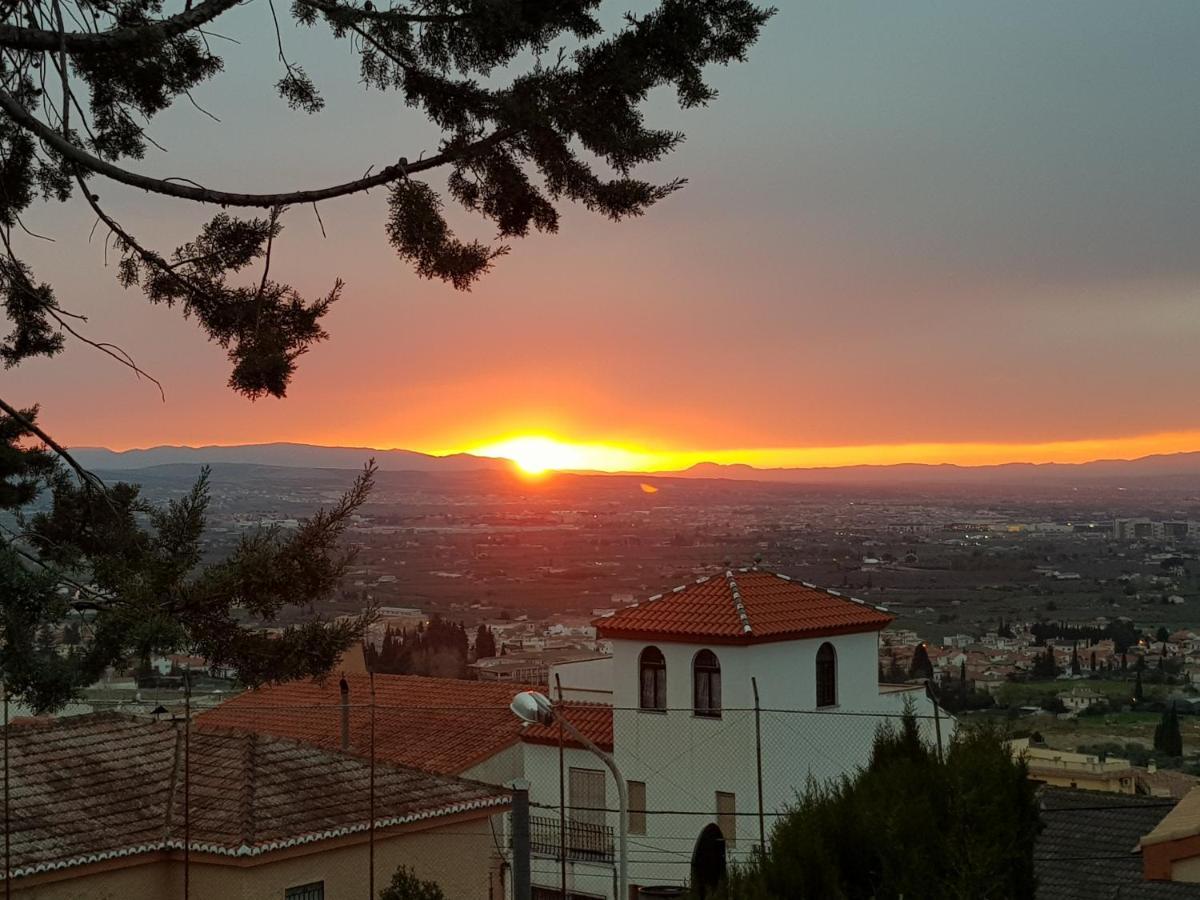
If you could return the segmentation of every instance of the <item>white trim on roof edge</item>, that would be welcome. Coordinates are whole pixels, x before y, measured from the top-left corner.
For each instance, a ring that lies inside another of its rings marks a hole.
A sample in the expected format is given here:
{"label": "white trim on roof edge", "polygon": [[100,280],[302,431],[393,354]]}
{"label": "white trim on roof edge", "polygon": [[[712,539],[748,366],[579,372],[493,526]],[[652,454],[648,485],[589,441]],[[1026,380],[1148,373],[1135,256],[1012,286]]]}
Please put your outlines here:
{"label": "white trim on roof edge", "polygon": [[[189,845],[191,850],[229,857],[253,857],[276,851],[369,830],[369,822],[358,822],[346,826],[248,846],[244,844],[236,848],[210,843],[194,842]],[[184,842],[177,839],[168,839],[158,842],[102,851],[62,860],[49,861],[12,869],[12,878],[55,871],[149,852],[184,849]],[[384,828],[501,805],[512,801],[510,795],[500,795],[450,805],[400,816],[387,817],[375,820],[375,827]],[[0,869],[0,883],[6,877]]]}

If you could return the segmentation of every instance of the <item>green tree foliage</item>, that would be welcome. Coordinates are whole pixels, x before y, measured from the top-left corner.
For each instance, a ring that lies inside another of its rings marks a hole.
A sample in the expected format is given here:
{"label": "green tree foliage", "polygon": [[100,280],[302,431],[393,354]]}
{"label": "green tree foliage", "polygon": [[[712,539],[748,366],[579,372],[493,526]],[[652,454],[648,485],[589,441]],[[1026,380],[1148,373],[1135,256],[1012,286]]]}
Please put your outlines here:
{"label": "green tree foliage", "polygon": [[1023,761],[1012,759],[1001,732],[992,727],[961,729],[951,741],[943,761],[921,735],[911,714],[896,728],[883,729],[876,738],[870,763],[859,775],[825,785],[811,784],[792,810],[774,826],[766,852],[734,870],[720,896],[724,900],[888,900],[906,897],[983,898],[1033,897],[1034,891],[1034,843],[1041,826],[1035,792]]}
{"label": "green tree foliage", "polygon": [[496,656],[496,644],[494,636],[489,628],[485,624],[480,624],[477,629],[475,643],[475,658],[478,659],[492,657]]}
{"label": "green tree foliage", "polygon": [[[188,494],[160,508],[147,503],[136,486],[120,483],[108,485],[82,470],[75,472],[23,446],[35,425],[32,410],[0,417],[0,433],[10,436],[0,455],[9,464],[0,488],[15,526],[6,528],[0,552],[0,671],[11,693],[39,711],[57,708],[109,666],[145,662],[152,653],[189,652],[232,667],[246,685],[324,673],[364,631],[370,615],[329,624],[316,617],[273,636],[244,624],[269,625],[288,606],[313,604],[331,596],[351,556],[339,549],[340,538],[371,487],[375,469],[369,465],[338,504],[313,516],[292,533],[266,527],[247,532],[227,560],[201,564],[202,537],[209,500],[208,475],[204,472]],[[66,656],[57,653],[53,633],[60,627],[74,639]]]}
{"label": "green tree foliage", "polygon": [[1168,757],[1181,757],[1183,753],[1183,745],[1178,714],[1173,703],[1168,706],[1154,732],[1154,749]]}
{"label": "green tree foliage", "polygon": [[411,631],[407,629],[396,630],[388,627],[378,651],[371,643],[364,646],[367,667],[373,672],[391,674],[415,674],[439,677],[462,678],[467,674],[468,642],[466,632],[462,625],[449,622],[435,614],[427,626],[419,626]]}
{"label": "green tree foliage", "polygon": [[[441,133],[436,153],[381,146],[376,167],[282,192],[247,192],[191,180],[186,171],[155,178],[141,160],[158,149],[150,135],[157,115],[192,98],[191,90],[222,72],[221,18],[248,0],[93,0],[29,0],[0,10],[0,301],[0,358],[6,367],[60,354],[70,336],[144,375],[125,351],[87,336],[80,315],[22,259],[25,217],[39,202],[78,202],[105,232],[120,284],[190,319],[229,356],[231,389],[250,398],[284,396],[301,356],[327,337],[322,323],[344,287],[332,274],[328,290],[309,297],[282,279],[270,261],[289,211],[372,190],[383,194],[382,227],[398,257],[420,275],[466,290],[529,231],[556,232],[562,204],[574,203],[614,220],[637,216],[684,185],[682,180],[646,181],[635,172],[668,156],[684,135],[646,121],[650,93],[669,92],[684,109],[705,105],[716,96],[705,77],[712,67],[743,60],[773,11],[744,0],[661,0],[610,24],[600,16],[600,0],[399,0],[381,6],[359,0],[292,0],[291,25],[326,32],[331,56],[345,49],[364,88],[387,93]],[[107,664],[160,649],[181,647],[236,666],[247,683],[323,671],[361,631],[360,623],[297,626],[270,643],[234,626],[234,610],[268,622],[288,603],[307,605],[327,595],[341,571],[334,543],[371,483],[368,472],[333,510],[316,515],[294,536],[267,530],[247,536],[229,561],[201,568],[198,555],[208,497],[206,482],[167,509],[151,510],[133,485],[104,485],[73,464],[69,454],[36,424],[36,407],[0,400],[0,510],[19,514],[38,497],[52,506],[0,538],[0,670],[11,687],[40,709],[55,705]],[[115,219],[107,204],[130,189],[178,203],[220,208],[181,246],[157,247],[132,213]],[[291,108],[314,115],[324,107],[320,89],[289,53],[274,3],[249,0],[262,6],[260,32],[243,36],[241,50],[278,59],[281,73],[273,88]],[[56,658],[35,640],[71,616],[87,616],[84,641],[69,658]],[[495,242],[458,238],[445,215],[449,201],[489,224]],[[281,171],[296,148],[280,140]],[[54,464],[54,456],[74,469],[75,482]]]}
{"label": "green tree foliage", "polygon": [[1060,671],[1052,648],[1047,648],[1043,653],[1035,657],[1032,672],[1035,677],[1048,678],[1053,678],[1060,674]]}
{"label": "green tree foliage", "polygon": [[380,892],[378,900],[445,900],[445,894],[436,883],[418,878],[408,866],[400,866],[394,874],[389,885]]}
{"label": "green tree foliage", "polygon": [[909,669],[909,678],[932,679],[933,675],[933,667],[927,651],[926,645],[922,643],[915,648]]}
{"label": "green tree foliage", "polygon": [[[327,337],[320,323],[342,292],[341,281],[311,299],[267,275],[267,263],[287,210],[375,189],[387,194],[384,230],[397,255],[420,275],[466,289],[508,251],[507,241],[559,228],[559,205],[572,201],[616,221],[640,214],[684,185],[680,179],[657,184],[634,176],[634,169],[660,160],[681,144],[682,133],[648,124],[643,106],[652,91],[669,90],[684,109],[707,104],[716,95],[705,79],[707,68],[742,60],[773,12],[745,0],[663,0],[611,27],[601,23],[600,0],[414,0],[380,6],[355,0],[294,0],[290,12],[297,26],[321,30],[357,60],[357,75],[365,88],[395,94],[397,107],[427,118],[441,134],[439,151],[416,160],[415,148],[381,148],[377,170],[281,193],[249,193],[201,185],[182,176],[163,180],[143,173],[140,161],[154,149],[146,124],[220,72],[224,62],[204,33],[240,0],[202,0],[164,16],[162,0],[33,0],[5,7],[0,33],[5,81],[0,90],[0,145],[4,149],[0,197],[0,298],[12,329],[0,344],[6,364],[61,352],[70,318],[51,285],[40,281],[21,259],[11,230],[38,200],[82,201],[114,236],[120,282],[188,315],[230,356],[232,388],[249,396],[284,395],[300,355]],[[135,223],[115,221],[104,205],[120,184],[179,201],[221,206],[193,240],[173,249],[157,249],[137,235]],[[281,64],[277,92],[296,110],[316,114],[324,107],[319,89],[300,65],[290,62],[282,33],[266,19],[256,39]],[[444,213],[447,199],[490,222],[498,239],[492,244],[456,237]],[[226,209],[262,209],[263,215],[241,218]],[[444,175],[444,188],[425,180],[428,172]]]}

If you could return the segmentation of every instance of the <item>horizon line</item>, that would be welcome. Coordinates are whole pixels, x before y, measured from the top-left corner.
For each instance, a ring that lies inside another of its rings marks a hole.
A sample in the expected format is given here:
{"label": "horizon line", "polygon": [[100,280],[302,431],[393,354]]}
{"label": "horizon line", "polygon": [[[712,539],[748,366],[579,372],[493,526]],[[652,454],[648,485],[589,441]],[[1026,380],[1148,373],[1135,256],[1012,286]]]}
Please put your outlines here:
{"label": "horizon line", "polygon": [[[1082,465],[1107,462],[1134,462],[1151,457],[1171,456],[1200,452],[1200,430],[1110,439],[1089,439],[1035,443],[963,442],[884,444],[831,447],[779,448],[746,448],[727,450],[679,451],[620,447],[621,445],[560,442],[564,447],[580,449],[582,464],[589,455],[600,465],[558,465],[550,467],[558,471],[584,473],[666,475],[700,466],[743,467],[759,471],[877,468],[908,466],[972,469],[1006,466]],[[382,447],[344,442],[326,444],[291,440],[230,443],[164,444],[118,449],[101,445],[76,445],[74,451],[101,451],[120,455],[158,450],[242,449],[281,446],[330,450],[413,453],[431,459],[466,457],[507,461],[519,466],[519,460],[499,452],[486,452],[490,446],[434,451],[401,446]]]}

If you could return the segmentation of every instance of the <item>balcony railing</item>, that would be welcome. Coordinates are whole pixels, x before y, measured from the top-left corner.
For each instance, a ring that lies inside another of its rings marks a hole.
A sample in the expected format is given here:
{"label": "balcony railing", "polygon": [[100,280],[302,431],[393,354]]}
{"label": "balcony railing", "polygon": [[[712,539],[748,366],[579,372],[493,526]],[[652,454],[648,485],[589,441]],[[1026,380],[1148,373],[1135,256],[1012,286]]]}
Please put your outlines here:
{"label": "balcony railing", "polygon": [[567,858],[582,861],[611,862],[615,859],[613,831],[611,826],[577,821],[567,818],[565,840],[561,837],[559,817],[530,816],[531,851],[535,854],[558,857],[565,845]]}

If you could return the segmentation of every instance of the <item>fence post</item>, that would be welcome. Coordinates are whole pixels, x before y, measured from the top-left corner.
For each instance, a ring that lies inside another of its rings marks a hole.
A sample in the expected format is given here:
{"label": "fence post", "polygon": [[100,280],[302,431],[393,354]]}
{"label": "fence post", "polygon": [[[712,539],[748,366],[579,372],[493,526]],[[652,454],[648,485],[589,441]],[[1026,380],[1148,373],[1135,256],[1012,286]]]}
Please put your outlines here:
{"label": "fence post", "polygon": [[6,681],[3,685],[3,714],[4,722],[3,751],[4,828],[4,840],[5,896],[6,900],[10,900],[12,895],[11,840],[10,781],[9,754],[9,694]]}
{"label": "fence post", "polygon": [[184,827],[183,893],[184,900],[190,900],[190,845],[191,841],[190,796],[190,739],[191,717],[191,666],[189,661],[185,664],[184,675],[184,699],[185,703],[184,716]]}
{"label": "fence post", "polygon": [[513,848],[513,900],[531,900],[531,860],[528,781],[520,778],[509,783],[512,794],[512,808],[511,813]]}
{"label": "fence post", "polygon": [[761,721],[761,710],[756,677],[751,676],[754,700],[756,743],[758,818],[760,845],[760,850],[765,853],[765,820],[762,763]]}
{"label": "fence post", "polygon": [[368,879],[369,893],[369,900],[375,900],[375,833],[376,811],[376,699],[374,677],[374,670],[369,673],[370,709],[370,725],[369,812],[368,834],[369,852],[369,875]]}
{"label": "fence post", "polygon": [[943,750],[939,706],[933,686],[933,681],[930,679],[926,681],[927,694],[933,706],[936,744],[939,762],[943,760]]}
{"label": "fence post", "polygon": [[[565,803],[566,798],[565,771],[564,728],[560,717],[558,723],[559,777],[560,809],[559,814],[559,837],[561,895],[564,900],[568,897],[567,864],[567,833]],[[555,676],[558,703],[562,703],[563,695],[560,676],[556,671]]]}

